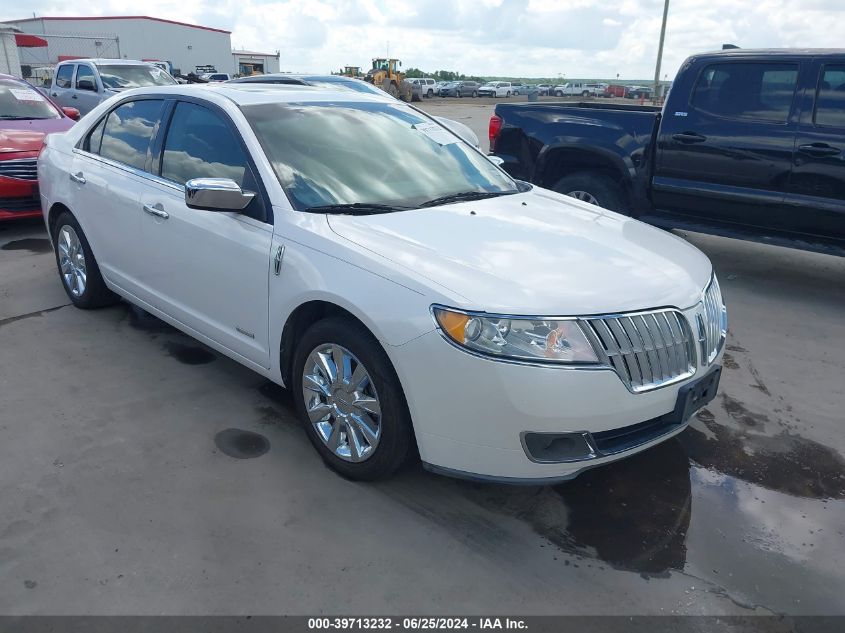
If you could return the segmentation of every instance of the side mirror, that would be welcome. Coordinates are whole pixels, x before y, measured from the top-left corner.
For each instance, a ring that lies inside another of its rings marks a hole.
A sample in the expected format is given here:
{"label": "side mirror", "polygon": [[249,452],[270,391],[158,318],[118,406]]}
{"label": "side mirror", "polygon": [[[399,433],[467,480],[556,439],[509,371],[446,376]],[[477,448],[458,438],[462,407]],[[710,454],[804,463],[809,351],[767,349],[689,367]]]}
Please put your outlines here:
{"label": "side mirror", "polygon": [[185,203],[190,208],[214,211],[239,211],[245,208],[257,194],[249,191],[243,191],[239,185],[231,179],[219,178],[196,178],[188,181],[185,185]]}
{"label": "side mirror", "polygon": [[72,107],[62,107],[61,109],[64,115],[71,119],[75,121],[79,120],[81,115],[80,111],[76,108]]}
{"label": "side mirror", "polygon": [[93,80],[89,79],[81,79],[77,81],[76,87],[80,90],[93,91],[97,92],[96,91],[96,86]]}

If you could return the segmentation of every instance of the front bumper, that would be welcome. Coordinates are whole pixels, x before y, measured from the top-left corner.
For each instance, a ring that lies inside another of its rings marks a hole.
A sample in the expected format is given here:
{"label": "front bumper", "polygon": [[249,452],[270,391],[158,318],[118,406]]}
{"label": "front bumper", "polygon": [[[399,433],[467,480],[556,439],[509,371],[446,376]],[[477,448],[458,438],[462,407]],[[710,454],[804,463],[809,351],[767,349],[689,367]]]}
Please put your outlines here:
{"label": "front bumper", "polygon": [[403,345],[391,348],[390,354],[403,385],[413,422],[421,458],[428,470],[471,479],[516,483],[552,483],[572,478],[582,471],[632,455],[672,437],[686,428],[688,419],[666,427],[657,435],[608,455],[599,454],[583,461],[544,463],[533,461],[524,445],[525,433],[580,433],[610,435],[612,431],[658,419],[675,410],[680,389],[704,376],[720,362],[721,352],[708,367],[698,366],[694,375],[684,381],[642,393],[631,393],[614,370],[603,368],[573,368],[509,363],[473,356],[446,342],[436,330]]}

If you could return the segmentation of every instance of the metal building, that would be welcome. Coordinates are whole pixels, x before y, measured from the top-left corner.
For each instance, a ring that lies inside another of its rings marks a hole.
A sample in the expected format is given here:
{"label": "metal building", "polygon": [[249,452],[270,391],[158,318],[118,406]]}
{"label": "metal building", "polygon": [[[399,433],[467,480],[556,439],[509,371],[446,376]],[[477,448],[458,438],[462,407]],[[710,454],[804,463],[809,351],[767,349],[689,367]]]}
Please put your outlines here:
{"label": "metal building", "polygon": [[278,73],[280,69],[279,58],[280,60],[280,53],[264,53],[240,50],[233,50],[232,53],[235,73],[244,76],[248,76],[254,74],[259,74]]}
{"label": "metal building", "polygon": [[174,69],[184,74],[213,68],[218,72],[237,73],[231,47],[231,31],[146,16],[104,16],[100,17],[39,17],[8,21],[4,24],[20,27],[25,33],[44,36],[49,45],[38,53],[46,58],[41,63],[54,64],[64,59],[87,57],[115,58],[166,61],[171,62]]}

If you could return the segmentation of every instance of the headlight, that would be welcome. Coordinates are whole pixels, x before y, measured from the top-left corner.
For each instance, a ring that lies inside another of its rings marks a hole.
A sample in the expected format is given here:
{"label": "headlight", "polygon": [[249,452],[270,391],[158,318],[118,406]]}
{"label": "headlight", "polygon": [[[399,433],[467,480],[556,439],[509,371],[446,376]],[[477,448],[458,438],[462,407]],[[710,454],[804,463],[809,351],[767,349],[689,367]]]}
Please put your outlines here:
{"label": "headlight", "polygon": [[598,356],[576,320],[521,319],[485,314],[466,313],[434,306],[433,314],[442,332],[455,343],[474,352],[496,358],[557,364],[570,363],[598,363]]}

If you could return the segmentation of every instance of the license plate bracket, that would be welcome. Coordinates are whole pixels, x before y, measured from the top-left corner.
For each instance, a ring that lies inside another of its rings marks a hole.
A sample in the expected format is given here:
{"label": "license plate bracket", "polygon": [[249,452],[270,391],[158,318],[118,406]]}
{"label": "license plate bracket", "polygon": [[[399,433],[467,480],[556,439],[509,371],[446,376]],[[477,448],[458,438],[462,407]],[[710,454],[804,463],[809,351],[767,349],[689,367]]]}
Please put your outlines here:
{"label": "license plate bracket", "polygon": [[672,416],[675,423],[680,424],[684,423],[696,412],[714,399],[718,391],[722,370],[721,366],[715,366],[711,371],[697,380],[683,387],[679,390],[675,408]]}

